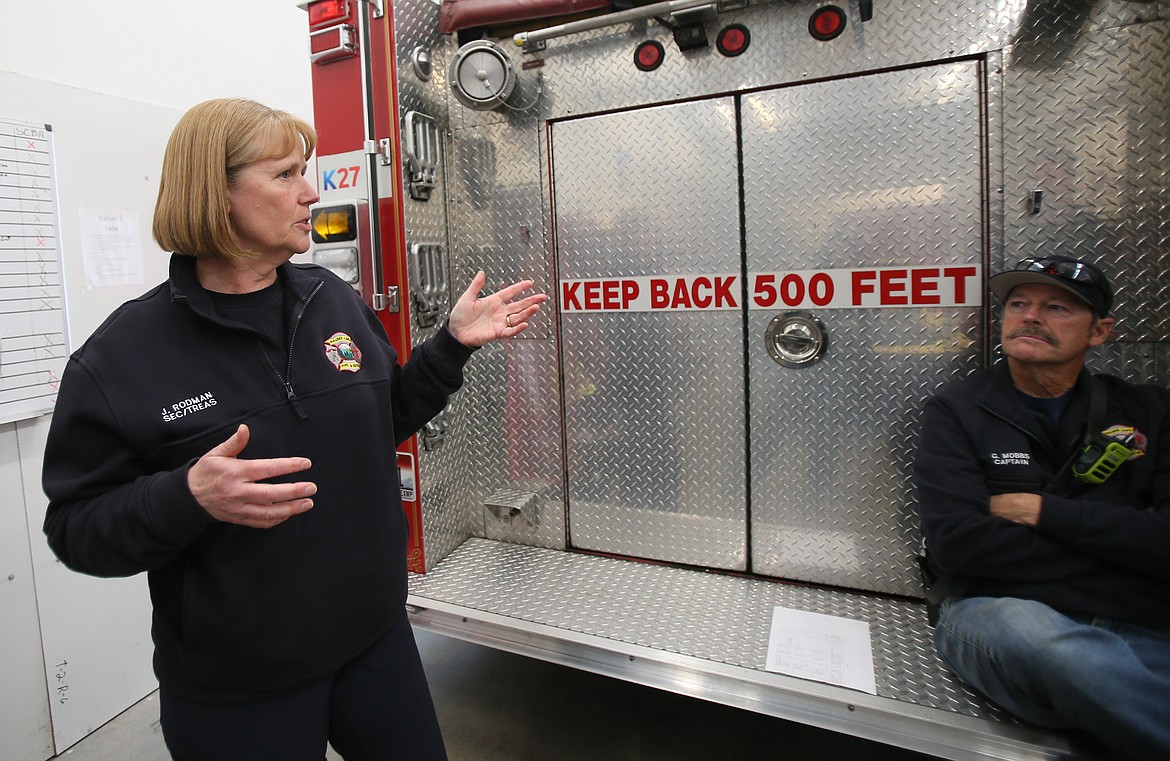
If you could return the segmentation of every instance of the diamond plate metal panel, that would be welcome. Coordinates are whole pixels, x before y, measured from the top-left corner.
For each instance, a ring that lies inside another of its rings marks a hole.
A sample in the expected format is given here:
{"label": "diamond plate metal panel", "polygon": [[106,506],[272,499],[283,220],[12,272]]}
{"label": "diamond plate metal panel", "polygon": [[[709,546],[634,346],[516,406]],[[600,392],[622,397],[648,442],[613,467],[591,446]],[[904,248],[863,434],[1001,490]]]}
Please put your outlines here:
{"label": "diamond plate metal panel", "polygon": [[[420,452],[419,471],[426,565],[429,569],[472,534],[548,547],[565,547],[561,477],[559,381],[555,346],[550,337],[550,317],[541,315],[523,337],[479,350],[465,370],[465,387],[450,401],[448,437],[438,449]],[[443,174],[429,201],[411,199],[403,173],[395,190],[403,199],[406,242],[441,242],[446,253],[451,304],[481,268],[488,274],[487,292],[519,279],[533,279],[537,290],[551,293],[550,259],[546,246],[541,157],[535,132],[507,132],[499,119],[482,119],[483,132],[468,131],[443,146]],[[436,2],[420,0],[393,4],[399,114],[417,110],[435,119],[445,137],[451,135],[450,99],[446,67],[450,54],[449,40],[438,33]],[[430,79],[418,77],[411,62],[417,49],[428,51],[433,63]],[[504,494],[525,494],[519,514],[492,509]],[[412,327],[411,339],[414,346],[430,337],[437,328]]]}
{"label": "diamond plate metal panel", "polygon": [[[565,531],[561,426],[560,375],[557,344],[551,329],[554,309],[545,309],[520,338],[492,344],[478,351],[465,370],[466,380],[458,419],[461,435],[455,443],[461,468],[454,476],[457,497],[453,505],[473,522],[475,535],[548,547],[565,547]],[[543,177],[545,168],[536,132],[514,131],[502,124],[489,124],[460,131],[450,147],[452,162],[448,177],[452,226],[452,270],[457,283],[468,283],[479,268],[488,273],[488,291],[524,277],[535,281],[534,291],[555,294],[546,231],[548,227]],[[493,499],[509,489],[533,496],[522,515],[508,519],[490,508]]]}
{"label": "diamond plate metal panel", "polygon": [[[542,54],[526,55],[502,40],[517,66],[518,88],[510,107],[488,112],[469,111],[446,96],[454,142],[449,148],[445,193],[450,211],[452,287],[464,283],[480,262],[499,262],[501,273],[527,248],[513,242],[525,235],[555,284],[551,204],[546,121],[732,92],[742,92],[954,57],[983,56],[987,62],[988,185],[984,226],[991,274],[1013,259],[1022,242],[1075,239],[1075,245],[1118,250],[1119,344],[1103,347],[1094,364],[1126,375],[1166,382],[1167,227],[1167,122],[1166,23],[1170,2],[1138,3],[1110,0],[1088,5],[1067,0],[950,5],[920,4],[906,0],[878,5],[874,20],[861,24],[852,5],[847,33],[828,43],[816,43],[805,32],[809,7],[774,2],[719,16],[719,24],[741,21],[752,28],[752,46],[744,55],[727,60],[711,49],[679,54],[666,29],[653,20],[554,40]],[[460,402],[468,430],[453,435],[462,461],[451,469],[450,502],[438,507],[474,533],[555,545],[557,541],[525,525],[494,526],[484,517],[486,504],[501,488],[539,494],[544,510],[561,511],[565,488],[550,464],[535,486],[513,476],[514,454],[501,455],[500,442],[532,441],[525,458],[543,471],[550,457],[560,457],[560,417],[602,422],[600,413],[572,407],[590,404],[590,378],[573,367],[550,323],[518,367],[492,347],[475,357]],[[883,469],[873,492],[859,495],[867,506],[885,501],[878,548],[850,548],[826,535],[837,559],[879,553],[877,588],[894,587],[916,595],[908,554],[914,519],[903,465],[913,444],[918,403],[939,385],[980,365],[979,332],[970,315],[941,313],[914,317],[939,321],[887,335],[864,319],[831,327],[835,340],[898,346],[899,360],[883,355],[875,365],[885,374],[917,373],[893,407],[864,401],[856,414],[885,416],[889,451],[863,440],[832,471]],[[1047,225],[1048,216],[1024,221],[1022,207],[1045,153],[1072,143],[1077,191],[1049,194],[1048,199],[1095,197],[1112,210],[1107,224]],[[541,390],[530,423],[507,423],[505,382],[519,370],[534,388],[562,388],[560,364],[564,363],[565,412]],[[661,70],[643,74],[632,67],[633,47],[647,37],[662,41],[668,54]],[[909,242],[863,229],[835,232],[829,239],[882,250]],[[866,367],[845,364],[824,386],[824,399],[847,393]],[[923,348],[952,334],[976,347],[936,357]],[[434,83],[445,81],[445,66],[457,44],[454,36],[438,40]],[[947,246],[918,237],[922,250],[894,252],[892,263],[946,252]],[[841,430],[872,425],[827,408]],[[638,225],[614,213],[614,241]],[[855,571],[828,571],[829,583],[850,583]],[[910,213],[900,221],[914,230],[931,219]],[[707,387],[729,389],[737,381],[719,375]],[[825,254],[849,266],[857,260],[843,250]],[[748,346],[758,346],[760,325],[748,324]],[[863,94],[856,107],[881,109],[872,96]],[[455,547],[460,531],[450,531],[439,544]],[[1128,187],[1116,180],[1115,170],[1137,179]],[[845,145],[854,139],[844,130],[832,129]],[[1095,144],[1090,150],[1076,140],[1079,132]],[[1114,93],[1125,95],[1120,107],[1107,102]],[[817,552],[817,542],[806,542],[808,555]],[[849,531],[871,528],[845,521]],[[838,531],[835,521],[815,530]],[[1099,178],[1101,191],[1084,190]],[[419,0],[421,17],[433,13]],[[587,224],[573,234],[592,235]],[[871,206],[898,201],[891,195]]]}
{"label": "diamond plate metal panel", "polygon": [[[433,117],[442,134],[447,131],[448,115],[445,80],[442,72],[436,69],[429,79],[422,79],[416,75],[410,60],[416,48],[432,50],[443,44],[437,30],[437,5],[427,2],[400,2],[393,5],[394,50],[396,61],[398,100],[398,112],[402,119],[411,110]],[[415,242],[437,242],[448,248],[448,223],[446,209],[446,178],[441,178],[430,199],[426,201],[412,199],[407,189],[406,173],[400,162],[397,186],[392,190],[403,198],[403,223],[408,246]],[[420,330],[415,328],[411,341],[416,345],[432,335],[434,330]],[[452,283],[450,287],[461,289],[467,283]],[[442,164],[448,163],[444,154]]]}
{"label": "diamond plate metal panel", "polygon": [[773,608],[779,606],[866,621],[870,627],[878,696],[977,717],[1011,721],[1003,712],[979,699],[970,689],[949,674],[936,655],[922,605],[901,600],[826,590],[677,568],[503,544],[474,539],[467,542],[425,577],[411,574],[410,594],[516,619],[758,671],[764,671]]}
{"label": "diamond plate metal panel", "polygon": [[[998,49],[1010,40],[1025,3],[1021,0],[1000,3],[940,4],[902,0],[876,6],[873,20],[862,23],[854,5],[843,35],[829,42],[818,42],[808,34],[808,19],[815,6],[797,3],[754,3],[743,11],[722,14],[707,30],[710,37],[725,24],[742,23],[751,29],[751,45],[743,55],[726,59],[711,47],[682,53],[675,44],[669,27],[655,21],[633,22],[549,41],[547,50],[527,56],[515,53],[517,60],[542,61],[543,83],[552,118],[742,90],[876,69],[919,61],[942,59]],[[667,51],[661,68],[643,74],[633,64],[634,47],[647,38],[659,41]]]}
{"label": "diamond plate metal panel", "polygon": [[1110,341],[1097,349],[1089,356],[1088,365],[1094,372],[1107,372],[1137,383],[1152,383],[1165,386],[1170,375],[1170,367],[1167,363],[1167,359],[1170,355],[1170,345],[1138,342]]}
{"label": "diamond plate metal panel", "polygon": [[[744,413],[741,318],[739,312],[661,312],[562,313],[570,538],[575,547],[722,568],[746,568]],[[552,132],[553,177],[556,190],[557,251],[561,279],[738,273],[739,267],[736,137],[732,104],[724,100],[690,103],[555,123]]]}
{"label": "diamond plate metal panel", "polygon": [[[430,108],[451,133],[440,191],[450,221],[445,229],[433,211],[407,210],[408,235],[430,237],[447,233],[453,290],[483,266],[497,285],[525,270],[550,294],[559,277],[670,271],[682,273],[715,266],[691,245],[717,249],[739,231],[710,234],[732,216],[689,199],[719,195],[710,169],[687,165],[692,149],[711,151],[710,123],[699,140],[682,140],[683,126],[623,151],[620,114],[609,122],[589,115],[630,108],[635,128],[652,105],[743,92],[745,120],[779,127],[795,113],[809,125],[831,97],[841,98],[833,118],[779,158],[753,154],[746,165],[748,215],[764,220],[768,183],[816,178],[827,187],[792,188],[772,202],[781,223],[748,229],[748,256],[781,256],[784,269],[990,259],[990,275],[1034,245],[1102,254],[1118,285],[1118,339],[1099,349],[1093,366],[1163,385],[1170,376],[1170,245],[1170,73],[1170,2],[1011,0],[1005,3],[935,4],[896,0],[875,6],[875,19],[861,24],[852,5],[846,34],[821,44],[807,36],[808,5],[770,2],[718,17],[750,25],[753,45],[744,55],[727,60],[712,48],[681,54],[664,26],[652,21],[553,40],[545,52],[526,56],[503,41],[517,68],[517,91],[508,107],[488,112],[465,110],[449,95],[445,72],[457,40],[437,35],[431,0],[394,4],[402,107]],[[471,535],[554,548],[566,546],[564,500],[579,500],[598,540],[615,527],[632,554],[681,547],[679,562],[703,562],[699,546],[677,536],[732,538],[739,517],[689,511],[701,497],[722,506],[743,504],[745,420],[712,427],[707,413],[735,422],[747,372],[752,381],[751,495],[757,503],[750,550],[763,571],[827,584],[918,595],[911,559],[918,534],[908,474],[921,402],[939,386],[982,365],[983,327],[973,310],[868,310],[828,315],[834,350],[810,371],[783,371],[760,351],[764,314],[748,316],[748,364],[722,353],[746,328],[713,328],[700,317],[631,315],[611,337],[586,320],[539,323],[526,340],[486,347],[470,363],[446,449],[424,454],[422,480],[429,574],[411,577],[411,593],[509,617],[755,670],[763,669],[771,607],[778,605],[866,620],[872,626],[878,695],[964,715],[1010,721],[940,667],[919,604],[473,539]],[[849,75],[967,57],[985,60],[985,157],[988,197],[977,203],[956,164],[966,161],[972,61],[934,67],[930,87],[912,76],[878,93],[846,90]],[[557,184],[550,185],[548,118],[557,130],[591,122],[606,139],[557,155]],[[804,111],[767,108],[768,89],[831,80],[832,94]],[[565,190],[559,173],[575,160],[587,176],[590,163],[613,161],[608,183]],[[889,126],[919,122],[886,105],[933,94],[936,108],[924,110],[922,142]],[[631,65],[634,46],[653,37],[668,51],[662,69],[644,75]],[[407,56],[419,44],[435,46],[435,73],[427,84],[412,80]],[[1039,216],[1026,216],[1027,192],[1043,182],[1048,206]],[[657,448],[636,448],[615,431],[654,438]],[[622,407],[604,396],[624,385],[636,390]],[[797,165],[802,157],[836,160],[831,171]],[[941,176],[910,182],[915,167],[937,168]],[[682,188],[681,210],[654,202]],[[550,208],[557,200],[557,251]],[[569,491],[561,478],[567,466],[575,478]],[[835,202],[817,209],[814,191]]]}
{"label": "diamond plate metal panel", "polygon": [[1111,0],[1104,2],[1083,3],[1078,0],[1045,0],[1026,3],[1020,11],[1014,27],[1012,42],[1032,42],[1045,39],[1056,41],[1061,39],[1072,40],[1083,34],[1167,17],[1167,4],[1152,2],[1127,2],[1123,0]]}
{"label": "diamond plate metal panel", "polygon": [[[436,450],[426,451],[420,445],[418,496],[421,505],[426,567],[431,567],[474,531],[470,510],[443,508],[457,501],[461,464],[455,439],[459,438],[461,411],[467,402],[462,392],[453,398],[446,413],[451,418],[446,439]],[[442,44],[437,29],[437,6],[426,2],[394,3],[391,10],[398,97],[398,117],[404,121],[409,112],[419,112],[433,119],[441,134],[447,131],[448,114],[444,76],[437,70],[426,80],[417,76],[411,64],[411,56],[416,48],[432,49]],[[406,248],[417,243],[438,245],[450,260],[446,188],[447,180],[442,171],[429,200],[424,201],[410,198],[404,157],[399,157],[397,183],[391,192],[402,199]],[[413,346],[431,337],[445,319],[443,315],[434,326],[420,327],[417,321],[412,321],[410,337]],[[403,301],[419,284],[408,280],[405,264],[400,273],[392,273],[388,282],[403,282]],[[453,281],[448,272],[448,287],[458,294],[467,281]],[[440,155],[442,166],[447,164],[445,146]],[[454,303],[449,293],[446,304]]]}
{"label": "diamond plate metal panel", "polygon": [[[940,384],[964,376],[979,365],[978,309],[827,309],[817,314],[830,331],[830,351],[820,364],[798,369],[779,367],[764,350],[763,331],[778,310],[753,311],[749,339],[752,421],[752,569],[765,574],[878,591],[916,595],[920,583],[913,559],[919,540],[917,517],[907,480],[920,405]],[[744,107],[744,187],[749,272],[845,267],[974,264],[982,262],[984,206],[980,64],[965,62],[793,87],[746,97]]]}
{"label": "diamond plate metal panel", "polygon": [[[1170,333],[1170,165],[1170,66],[1170,23],[1160,22],[1084,35],[1072,40],[1049,40],[1016,46],[1005,59],[1005,260],[1001,266],[1010,267],[1022,256],[1058,252],[1087,257],[1103,265],[1116,287],[1117,341],[1161,341]],[[1040,214],[1029,213],[1028,196],[1033,189],[1045,192]]]}

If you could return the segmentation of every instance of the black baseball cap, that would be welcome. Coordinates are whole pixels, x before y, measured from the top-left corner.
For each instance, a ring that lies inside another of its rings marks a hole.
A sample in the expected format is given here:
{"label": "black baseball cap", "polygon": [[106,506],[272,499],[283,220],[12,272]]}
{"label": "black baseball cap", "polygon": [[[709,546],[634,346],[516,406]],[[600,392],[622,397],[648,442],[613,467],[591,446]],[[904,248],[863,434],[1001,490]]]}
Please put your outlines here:
{"label": "black baseball cap", "polygon": [[1093,264],[1067,256],[1051,256],[1047,257],[1029,257],[1021,260],[1015,269],[998,274],[989,279],[988,284],[991,291],[1002,300],[1006,301],[1011,291],[1020,285],[1034,283],[1049,285],[1063,289],[1087,303],[1099,318],[1108,317],[1113,301],[1112,287],[1103,272]]}

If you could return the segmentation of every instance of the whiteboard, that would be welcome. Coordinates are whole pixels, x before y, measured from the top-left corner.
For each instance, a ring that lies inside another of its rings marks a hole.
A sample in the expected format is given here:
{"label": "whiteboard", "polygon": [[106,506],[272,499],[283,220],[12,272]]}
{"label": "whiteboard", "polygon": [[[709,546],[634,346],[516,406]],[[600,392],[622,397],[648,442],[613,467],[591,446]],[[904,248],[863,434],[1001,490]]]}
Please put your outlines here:
{"label": "whiteboard", "polygon": [[60,377],[67,357],[54,161],[52,126],[0,118],[0,424],[40,415],[52,409]]}
{"label": "whiteboard", "polygon": [[[5,738],[1,758],[44,758],[37,751],[47,741],[60,753],[158,687],[151,668],[151,608],[145,575],[122,579],[94,579],[70,571],[53,556],[40,529],[48,502],[40,487],[42,460],[51,414],[0,426],[0,452],[19,452],[21,479],[0,484],[0,526],[25,525],[24,541],[12,544],[30,555],[5,559],[8,568],[31,566],[35,584],[35,605],[14,607],[7,596],[0,595],[0,618],[6,629],[19,630],[21,643],[33,636],[43,652],[43,667],[33,681],[29,670],[4,672],[8,684],[0,688],[0,737]],[[169,255],[154,244],[149,233],[165,143],[181,111],[0,71],[0,114],[11,121],[52,124],[66,335],[70,352],[82,344],[112,310],[166,278]],[[87,284],[82,255],[82,210],[130,211],[138,220],[144,283],[92,288]],[[14,725],[10,716],[29,716],[34,701],[40,701],[52,726]]]}

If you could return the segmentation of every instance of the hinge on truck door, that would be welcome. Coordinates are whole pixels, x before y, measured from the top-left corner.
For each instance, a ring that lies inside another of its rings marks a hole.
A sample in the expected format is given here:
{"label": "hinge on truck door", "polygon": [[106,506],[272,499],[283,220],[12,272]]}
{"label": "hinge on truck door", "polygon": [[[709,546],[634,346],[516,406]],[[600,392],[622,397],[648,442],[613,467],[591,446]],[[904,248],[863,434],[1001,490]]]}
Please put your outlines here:
{"label": "hinge on truck door", "polygon": [[376,147],[373,146],[367,151],[378,156],[382,166],[390,166],[393,161],[391,146],[391,140],[388,138],[381,138],[376,142]]}

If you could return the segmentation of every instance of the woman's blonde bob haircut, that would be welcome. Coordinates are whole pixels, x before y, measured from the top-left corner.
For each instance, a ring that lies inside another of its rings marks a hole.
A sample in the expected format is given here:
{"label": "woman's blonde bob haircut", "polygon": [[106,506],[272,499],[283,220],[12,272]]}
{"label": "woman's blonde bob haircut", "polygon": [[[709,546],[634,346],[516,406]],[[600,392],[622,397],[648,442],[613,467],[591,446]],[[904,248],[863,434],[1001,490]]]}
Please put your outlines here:
{"label": "woman's blonde bob haircut", "polygon": [[228,191],[238,180],[239,174],[247,165],[259,160],[283,157],[296,148],[303,148],[306,162],[316,148],[317,138],[314,128],[302,119],[247,99],[216,99],[201,103],[191,108],[180,118],[169,139],[164,156],[152,230],[154,239],[165,251],[194,256],[248,258],[252,254],[243,247],[230,222]]}

